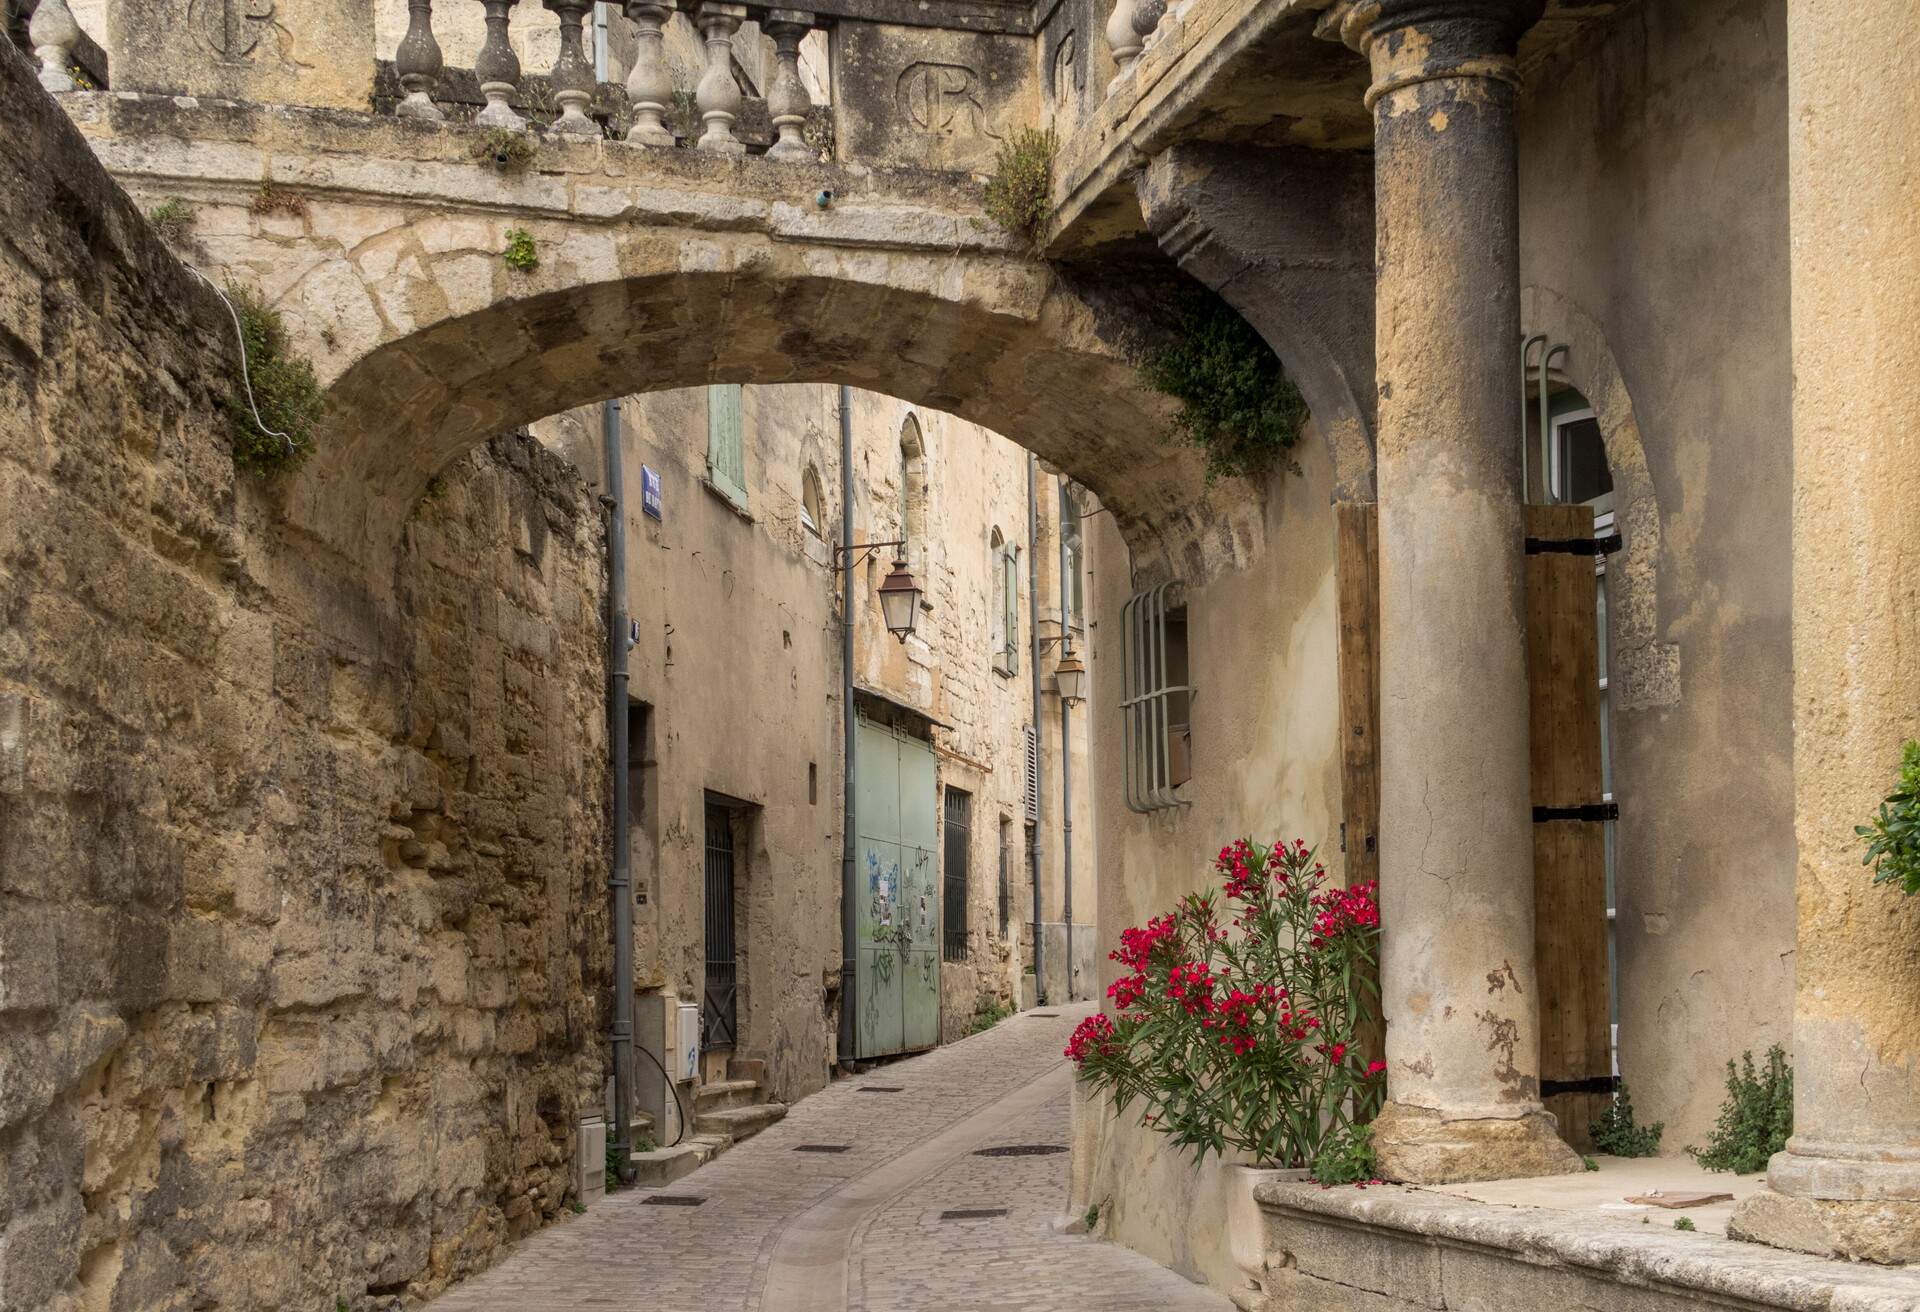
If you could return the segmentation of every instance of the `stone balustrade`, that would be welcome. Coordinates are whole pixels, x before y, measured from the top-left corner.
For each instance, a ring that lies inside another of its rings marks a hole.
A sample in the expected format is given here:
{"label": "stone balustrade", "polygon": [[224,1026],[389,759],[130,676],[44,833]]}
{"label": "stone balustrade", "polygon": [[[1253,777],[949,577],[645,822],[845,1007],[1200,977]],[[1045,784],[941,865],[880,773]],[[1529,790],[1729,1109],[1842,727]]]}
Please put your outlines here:
{"label": "stone balustrade", "polygon": [[1167,11],[1166,0],[1116,0],[1104,32],[1116,63],[1115,73],[1108,85],[1109,93],[1125,83],[1136,60],[1155,33]]}
{"label": "stone balustrade", "polygon": [[[638,51],[625,83],[632,119],[624,139],[640,146],[672,147],[677,140],[667,121],[675,90],[665,58],[664,27],[675,9],[685,12],[702,35],[707,59],[693,96],[700,150],[743,156],[748,148],[734,130],[745,101],[733,73],[735,40],[743,23],[756,19],[776,45],[776,74],[767,100],[777,138],[766,154],[780,160],[809,160],[815,156],[800,135],[814,104],[799,73],[799,44],[809,31],[827,26],[814,12],[702,0],[626,0],[624,14],[634,27]],[[588,113],[597,85],[584,40],[584,26],[592,9],[591,0],[540,0],[560,25],[559,53],[547,77],[559,112],[548,130],[587,138],[603,135],[601,126]],[[485,10],[485,39],[473,67],[486,103],[474,120],[487,127],[525,131],[528,121],[513,108],[523,71],[509,38],[509,19],[518,0],[478,0]],[[446,118],[434,99],[443,71],[443,56],[433,30],[433,0],[408,0],[409,26],[395,57],[395,71],[404,94],[395,111],[399,116],[432,121]]]}

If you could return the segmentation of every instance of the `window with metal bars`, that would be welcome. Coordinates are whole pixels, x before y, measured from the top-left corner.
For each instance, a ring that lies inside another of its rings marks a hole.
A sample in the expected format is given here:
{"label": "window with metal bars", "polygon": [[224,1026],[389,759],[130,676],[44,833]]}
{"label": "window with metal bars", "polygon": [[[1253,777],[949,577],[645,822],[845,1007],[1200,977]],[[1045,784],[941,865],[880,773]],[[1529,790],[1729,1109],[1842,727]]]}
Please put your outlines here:
{"label": "window with metal bars", "polygon": [[944,796],[943,925],[943,959],[951,961],[964,961],[968,954],[967,915],[971,833],[971,794],[959,789],[947,788]]}
{"label": "window with metal bars", "polygon": [[1131,811],[1144,813],[1187,804],[1174,791],[1191,776],[1189,656],[1185,607],[1171,604],[1178,582],[1172,580],[1136,594],[1124,604],[1121,615],[1122,645],[1122,750],[1125,803]]}
{"label": "window with metal bars", "polygon": [[1009,936],[1011,909],[1011,845],[1012,819],[1004,814],[1000,819],[998,859],[998,900],[1000,937],[1004,940]]}

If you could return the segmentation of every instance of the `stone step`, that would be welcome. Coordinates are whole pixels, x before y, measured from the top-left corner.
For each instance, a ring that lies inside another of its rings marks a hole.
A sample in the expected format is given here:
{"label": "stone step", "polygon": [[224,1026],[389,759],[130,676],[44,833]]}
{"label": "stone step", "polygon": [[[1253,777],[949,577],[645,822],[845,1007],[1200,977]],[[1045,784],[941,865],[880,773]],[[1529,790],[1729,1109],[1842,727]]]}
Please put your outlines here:
{"label": "stone step", "polygon": [[700,1114],[754,1105],[761,1101],[760,1086],[756,1081],[745,1079],[730,1079],[697,1086],[694,1091],[694,1105],[696,1120]]}
{"label": "stone step", "polygon": [[722,1150],[714,1141],[695,1136],[673,1147],[631,1154],[636,1186],[656,1187],[668,1184],[692,1172]]}
{"label": "stone step", "polygon": [[786,1105],[778,1103],[761,1103],[749,1106],[731,1108],[697,1114],[694,1123],[695,1131],[701,1135],[725,1136],[736,1142],[749,1138],[784,1117],[787,1111]]}
{"label": "stone step", "polygon": [[749,1080],[763,1085],[766,1080],[766,1063],[763,1059],[731,1058],[727,1062],[729,1080]]}

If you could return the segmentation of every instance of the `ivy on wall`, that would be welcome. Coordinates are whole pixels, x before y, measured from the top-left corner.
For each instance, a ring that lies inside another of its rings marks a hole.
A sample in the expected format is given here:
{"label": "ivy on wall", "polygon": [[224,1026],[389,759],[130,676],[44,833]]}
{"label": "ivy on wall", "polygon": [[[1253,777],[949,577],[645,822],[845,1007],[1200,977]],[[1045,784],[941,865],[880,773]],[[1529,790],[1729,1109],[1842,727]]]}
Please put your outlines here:
{"label": "ivy on wall", "polygon": [[238,468],[254,474],[273,475],[298,466],[315,448],[314,433],[324,410],[324,398],[310,362],[291,350],[281,317],[256,290],[229,282],[225,293],[238,319],[244,354],[244,379],[236,381],[226,398],[233,461]]}
{"label": "ivy on wall", "polygon": [[1261,481],[1277,466],[1299,473],[1291,455],[1310,413],[1301,393],[1264,339],[1227,303],[1211,291],[1196,285],[1182,299],[1173,336],[1148,355],[1140,371],[1143,384],[1180,402],[1171,437],[1204,451],[1208,483],[1226,475]]}

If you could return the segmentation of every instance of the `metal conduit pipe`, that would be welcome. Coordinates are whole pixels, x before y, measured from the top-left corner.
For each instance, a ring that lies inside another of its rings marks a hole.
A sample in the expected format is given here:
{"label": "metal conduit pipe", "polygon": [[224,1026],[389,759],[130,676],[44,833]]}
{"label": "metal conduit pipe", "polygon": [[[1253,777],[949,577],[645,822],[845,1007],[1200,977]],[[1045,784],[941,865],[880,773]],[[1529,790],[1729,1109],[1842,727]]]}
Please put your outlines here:
{"label": "metal conduit pipe", "polygon": [[851,551],[854,542],[852,440],[849,386],[842,384],[839,388],[841,502],[840,507],[842,556],[848,563],[842,574],[843,831],[841,910],[842,957],[840,1007],[837,1050],[843,1065],[856,1057],[856,879],[855,787],[856,779],[856,712],[854,694],[855,573]]}
{"label": "metal conduit pipe", "polygon": [[1028,852],[1033,894],[1033,949],[1037,1005],[1046,1005],[1047,997],[1043,968],[1040,832],[1043,809],[1043,791],[1040,786],[1041,762],[1043,757],[1042,698],[1040,671],[1041,640],[1039,630],[1039,604],[1037,554],[1038,526],[1036,486],[1037,457],[1030,451],[1027,466],[1027,497],[1030,637],[1031,719],[1034,735],[1033,822],[1029,832]]}
{"label": "metal conduit pipe", "polygon": [[[1075,965],[1073,947],[1072,792],[1071,741],[1069,730],[1070,707],[1063,694],[1060,699],[1062,804],[1063,915],[1065,939],[1067,1002],[1075,1001]],[[1066,478],[1059,478],[1059,501],[1058,534],[1059,542],[1060,636],[1059,659],[1072,652],[1071,629],[1069,559],[1065,529],[1071,510]]]}
{"label": "metal conduit pipe", "polygon": [[608,660],[607,708],[610,758],[613,840],[608,889],[611,904],[614,966],[614,1007],[609,1039],[614,1078],[614,1153],[622,1183],[632,1180],[630,1119],[634,1006],[633,920],[632,916],[629,769],[628,621],[625,546],[625,503],[619,402],[617,397],[603,403],[603,440],[607,490],[601,500],[607,508]]}

